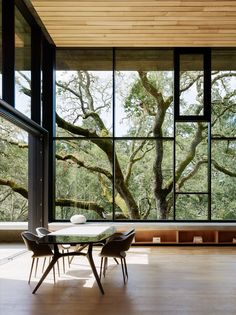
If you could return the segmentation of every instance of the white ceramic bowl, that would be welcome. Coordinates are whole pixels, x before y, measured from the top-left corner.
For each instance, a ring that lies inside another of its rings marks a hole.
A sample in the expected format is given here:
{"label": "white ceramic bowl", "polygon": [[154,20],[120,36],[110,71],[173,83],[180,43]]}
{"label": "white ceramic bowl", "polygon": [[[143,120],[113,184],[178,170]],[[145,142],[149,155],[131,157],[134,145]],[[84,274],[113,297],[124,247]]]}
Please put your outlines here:
{"label": "white ceramic bowl", "polygon": [[86,217],[83,215],[82,215],[76,214],[78,215],[73,215],[70,219],[71,223],[76,224],[84,224],[86,221]]}

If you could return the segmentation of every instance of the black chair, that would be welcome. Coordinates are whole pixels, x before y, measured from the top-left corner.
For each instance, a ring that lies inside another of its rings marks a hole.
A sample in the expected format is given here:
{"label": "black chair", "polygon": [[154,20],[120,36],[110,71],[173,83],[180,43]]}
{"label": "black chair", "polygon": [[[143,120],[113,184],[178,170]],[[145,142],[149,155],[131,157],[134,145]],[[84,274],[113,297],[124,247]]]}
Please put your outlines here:
{"label": "black chair", "polygon": [[132,228],[126,231],[119,232],[115,232],[109,239],[110,240],[124,236],[127,236],[135,232],[135,230],[136,229]]}
{"label": "black chair", "polygon": [[[50,232],[49,230],[43,227],[38,227],[37,226],[36,231],[39,237],[42,237],[49,234]],[[71,246],[70,244],[63,244],[59,246],[59,250],[60,248],[63,254],[65,252],[63,251],[69,252],[69,250]],[[63,258],[63,270],[65,274],[65,260],[63,256],[62,260]],[[68,255],[68,264],[70,268],[70,264],[71,262]]]}
{"label": "black chair", "polygon": [[101,257],[100,274],[100,279],[102,275],[103,272],[104,278],[106,273],[107,265],[107,260],[110,256],[111,257],[115,259],[118,258],[121,260],[121,264],[124,283],[125,285],[127,278],[128,280],[128,273],[126,261],[126,253],[129,249],[133,240],[135,235],[135,232],[136,231],[132,230],[127,232],[121,233],[114,233],[114,234],[107,242],[102,248],[102,249],[99,255]]}
{"label": "black chair", "polygon": [[[39,237],[30,232],[25,231],[25,232],[20,233],[26,246],[29,251],[33,252],[32,258],[32,262],[30,272],[28,283],[30,283],[31,278],[35,260],[36,260],[35,275],[36,277],[39,258],[44,257],[44,261],[43,265],[44,267],[45,263],[47,257],[52,258],[53,254],[52,250],[49,245],[44,244],[40,244],[36,242],[39,240]],[[55,282],[55,270],[53,266],[53,270],[54,284]]]}

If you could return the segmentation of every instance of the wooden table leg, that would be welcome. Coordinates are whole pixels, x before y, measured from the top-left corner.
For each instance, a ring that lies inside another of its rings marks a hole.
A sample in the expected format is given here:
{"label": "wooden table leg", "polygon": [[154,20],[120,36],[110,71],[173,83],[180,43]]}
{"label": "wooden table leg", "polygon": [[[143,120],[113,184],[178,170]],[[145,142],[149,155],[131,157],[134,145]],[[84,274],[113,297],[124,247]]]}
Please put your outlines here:
{"label": "wooden table leg", "polygon": [[94,275],[100,290],[103,295],[104,293],[104,291],[99,277],[93,260],[92,253],[93,244],[91,243],[90,243],[88,248],[87,257],[89,262]]}

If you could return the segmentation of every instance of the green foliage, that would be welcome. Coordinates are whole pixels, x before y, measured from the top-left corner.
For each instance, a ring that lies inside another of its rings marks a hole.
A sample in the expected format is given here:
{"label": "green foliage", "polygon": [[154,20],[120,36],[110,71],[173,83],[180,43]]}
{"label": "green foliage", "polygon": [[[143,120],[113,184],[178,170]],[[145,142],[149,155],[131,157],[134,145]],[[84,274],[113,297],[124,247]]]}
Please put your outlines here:
{"label": "green foliage", "polygon": [[[57,160],[56,165],[56,198],[66,198],[78,200],[91,201],[96,202],[104,207],[105,213],[109,213],[112,209],[111,205],[102,195],[103,193],[99,179],[98,172],[85,169],[72,161],[72,160],[65,161],[61,160]],[[96,146],[90,142],[82,139],[80,140],[72,140],[56,141],[56,154],[63,157],[69,154],[74,156],[88,167],[93,166],[99,167],[110,171],[110,168],[107,164],[106,158],[103,152]],[[56,215],[57,219],[69,219],[72,215],[77,213],[86,215],[87,219],[103,219],[97,214],[91,210],[76,209],[75,207],[62,207],[58,206],[56,210]],[[111,184],[108,185],[110,192],[112,191]]]}
{"label": "green foliage", "polygon": [[[28,185],[28,137],[27,133],[22,131],[2,118],[0,120],[1,129],[0,127],[0,175],[0,179],[4,179],[4,181],[10,180],[27,189]],[[28,200],[27,200],[19,194],[14,192],[11,188],[6,185],[0,185],[0,221],[27,221],[28,217]]]}
{"label": "green foliage", "polygon": [[[132,164],[132,170],[127,183],[128,187],[139,207],[140,215],[144,217],[148,213],[147,218],[152,219],[158,219],[160,217],[156,208],[156,203],[153,192],[155,187],[153,172],[153,165],[155,158],[155,142],[152,142],[152,148],[149,152],[148,145],[148,139],[145,144],[135,157],[141,159],[134,163],[131,158],[132,154],[141,142],[141,140],[134,142],[134,140],[118,140],[115,145],[117,156],[124,176],[126,176],[128,171],[129,165]],[[159,105],[154,97],[147,92],[137,74],[132,73],[132,75],[125,72],[117,73],[121,78],[116,96],[120,100],[120,104],[123,108],[124,114],[122,118],[126,132],[124,136],[132,137],[152,135],[151,133]],[[185,167],[176,183],[177,184],[176,191],[195,192],[208,192],[208,173],[207,169],[208,165],[208,155],[207,142],[208,126],[205,124],[201,135],[202,139],[193,154],[194,155],[190,163]],[[225,122],[234,121],[235,117],[232,113],[231,103],[234,98],[231,87],[232,81],[227,77],[224,84],[229,88],[224,87],[225,91],[222,90],[223,83],[216,80],[212,88],[213,98],[218,100],[217,106],[213,106],[213,120],[216,120],[213,125],[214,130],[228,128],[224,126]],[[180,195],[177,199],[176,209],[178,209],[177,217],[183,219],[207,219],[207,195],[187,195],[189,198]],[[190,149],[197,130],[197,124],[189,123],[176,124],[176,151],[175,155],[176,163],[176,169],[185,159]],[[165,100],[172,95],[172,88],[171,83],[173,79],[171,73],[162,71],[164,72],[149,72],[147,75],[149,83],[160,92]],[[169,184],[173,177],[173,146],[171,141],[169,144],[164,146],[164,155],[161,164],[163,179],[163,184],[162,188]],[[164,122],[162,126],[162,132],[164,136],[171,136],[173,133],[173,111],[171,105],[165,115]],[[193,86],[197,93],[195,101],[198,102],[197,106],[201,106],[202,98],[202,79],[201,75]],[[184,82],[182,88],[190,85],[191,91],[191,80],[195,80],[200,73],[189,73],[183,73]],[[91,178],[92,173],[86,170],[80,172],[80,177],[83,173],[83,183],[87,180],[92,183],[97,181]],[[88,199],[98,200],[96,195],[100,193],[93,185],[93,195],[86,195]],[[172,204],[173,200],[172,195],[172,190],[167,196],[170,207],[170,213],[173,213]],[[98,154],[94,146],[94,150],[87,148],[87,152],[91,156]],[[87,128],[93,128],[85,119],[80,125]],[[106,106],[99,113],[100,117],[105,117],[104,111]],[[224,214],[218,212],[215,216],[223,218]],[[99,80],[94,78],[98,86],[101,83]],[[107,159],[104,155],[104,164],[107,164]],[[223,106],[220,106],[219,97],[221,98]],[[187,114],[189,109],[187,104],[185,109]],[[98,107],[102,108],[101,104],[96,103]],[[81,105],[79,105],[77,110],[81,110]],[[122,211],[118,206],[117,211]],[[84,150],[80,146],[79,151]],[[84,189],[79,186],[78,190]],[[110,184],[110,195],[112,193]],[[230,96],[227,100],[226,95]],[[146,149],[147,153],[143,154]],[[219,116],[224,111],[223,115]],[[188,95],[187,98],[192,97]],[[96,163],[91,161],[92,164]]]}
{"label": "green foliage", "polygon": [[[120,127],[121,139],[115,139],[115,152],[110,152],[114,159],[116,155],[123,177],[117,180],[124,181],[125,186],[137,205],[141,220],[152,220],[161,219],[161,210],[158,205],[158,199],[154,192],[156,185],[153,166],[158,156],[157,143],[152,137],[152,131],[161,106],[157,99],[146,90],[137,73],[122,72],[117,74],[117,80],[121,79],[116,92],[117,103],[116,108],[116,132],[118,121],[122,122]],[[167,219],[173,219],[173,175],[189,157],[189,160],[180,172],[180,176],[176,180],[176,218],[180,220],[207,220],[208,195],[203,193],[208,193],[208,124],[203,124],[199,142],[193,150],[193,146],[200,123],[174,123],[173,114],[173,103],[167,108],[161,128],[163,136],[170,140],[159,140],[158,150],[163,149],[163,155],[158,165],[163,179],[161,185],[162,192],[168,191],[165,197],[169,213]],[[57,128],[57,136],[71,136],[71,140],[56,140],[56,199],[65,199],[92,202],[104,209],[104,217],[111,218],[113,209],[112,198],[114,193],[117,218],[129,219],[127,197],[122,197],[113,185],[113,172],[115,167],[99,143],[76,135],[65,129]],[[112,136],[112,92],[111,88],[112,80],[111,72],[96,72],[74,71],[59,74],[57,90],[57,114],[71,124],[95,133],[99,139]],[[211,181],[212,201],[212,219],[221,220],[236,220],[235,188],[236,184],[236,140],[211,140],[212,151]],[[215,72],[212,77],[212,133],[214,137],[235,137],[236,109],[235,77],[232,72]],[[28,182],[28,163],[27,134],[23,134],[15,127],[5,121],[1,121],[0,147],[1,161],[0,165],[1,179],[12,180],[27,189]],[[0,220],[27,221],[27,200],[6,185],[0,185]],[[148,83],[166,100],[173,96],[172,85],[174,73],[165,71],[159,72],[147,72]],[[100,211],[72,206],[57,205],[54,216],[58,219],[68,219],[75,213],[85,214],[88,219],[102,219]],[[197,96],[194,104],[201,105],[201,82],[196,82]],[[185,86],[189,84],[193,78],[186,72],[183,77]],[[187,101],[183,109],[188,113],[189,109]],[[123,136],[131,138],[121,140]],[[176,136],[173,140],[174,128]]]}

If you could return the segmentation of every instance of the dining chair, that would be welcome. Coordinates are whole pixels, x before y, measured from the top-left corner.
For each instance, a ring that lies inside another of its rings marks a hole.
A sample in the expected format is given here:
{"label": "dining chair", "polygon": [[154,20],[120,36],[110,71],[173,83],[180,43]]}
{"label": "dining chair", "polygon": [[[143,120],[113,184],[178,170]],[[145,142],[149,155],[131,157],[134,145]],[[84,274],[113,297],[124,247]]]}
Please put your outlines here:
{"label": "dining chair", "polygon": [[[126,231],[116,232],[107,240],[112,240],[116,238],[119,238],[121,236],[126,236],[136,231],[134,230],[136,229],[132,228]],[[113,257],[114,261],[118,264],[119,264],[118,259],[117,261],[116,257]],[[108,264],[107,263],[107,258],[106,258],[104,263]],[[105,242],[104,243],[105,245]]]}
{"label": "dining chair", "polygon": [[110,240],[124,236],[127,236],[135,232],[135,230],[136,229],[132,228],[126,231],[119,232],[115,232],[109,239]]}
{"label": "dining chair", "polygon": [[[36,261],[35,272],[35,276],[36,278],[38,264],[39,258],[43,257],[44,261],[43,265],[45,265],[45,262],[47,257],[51,258],[53,257],[53,253],[51,247],[46,244],[42,244],[38,243],[39,237],[31,232],[26,231],[21,233],[21,235],[26,246],[28,250],[32,252],[32,260],[29,277],[28,282],[30,285],[30,282],[34,265],[35,259]],[[53,272],[54,284],[55,282],[55,270],[53,266]]]}
{"label": "dining chair", "polygon": [[128,279],[128,273],[126,261],[126,253],[129,249],[134,238],[135,234],[135,230],[132,230],[132,231],[120,233],[114,233],[111,237],[102,248],[102,249],[99,255],[101,257],[100,272],[100,280],[103,272],[104,278],[106,273],[107,265],[107,261],[109,257],[111,257],[115,259],[119,258],[121,262],[122,271],[124,283],[125,284]]}
{"label": "dining chair", "polygon": [[[42,237],[49,234],[50,232],[49,230],[43,227],[37,227],[36,230],[38,236],[41,237]],[[69,250],[71,246],[70,244],[60,244],[62,245],[58,245],[59,249],[61,249],[62,253],[67,252],[69,252]],[[63,263],[63,271],[65,274],[65,259],[66,258],[62,257]],[[71,262],[68,255],[68,264],[70,268],[70,264]]]}

